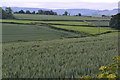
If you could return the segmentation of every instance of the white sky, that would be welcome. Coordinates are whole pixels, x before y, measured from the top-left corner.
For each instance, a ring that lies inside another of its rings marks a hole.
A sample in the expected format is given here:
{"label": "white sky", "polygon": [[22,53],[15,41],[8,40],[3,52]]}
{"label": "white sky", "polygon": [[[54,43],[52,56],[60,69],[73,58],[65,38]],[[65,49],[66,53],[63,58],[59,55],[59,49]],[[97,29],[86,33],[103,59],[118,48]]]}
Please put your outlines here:
{"label": "white sky", "polygon": [[119,2],[119,0],[2,0],[2,2],[105,2],[110,3],[115,2]]}
{"label": "white sky", "polygon": [[2,0],[2,4],[0,4],[0,6],[16,7],[26,7],[41,8],[52,8],[56,9],[57,7],[57,9],[62,8],[75,8],[79,9],[83,8],[92,9],[113,9],[118,7],[118,4],[119,0]]}

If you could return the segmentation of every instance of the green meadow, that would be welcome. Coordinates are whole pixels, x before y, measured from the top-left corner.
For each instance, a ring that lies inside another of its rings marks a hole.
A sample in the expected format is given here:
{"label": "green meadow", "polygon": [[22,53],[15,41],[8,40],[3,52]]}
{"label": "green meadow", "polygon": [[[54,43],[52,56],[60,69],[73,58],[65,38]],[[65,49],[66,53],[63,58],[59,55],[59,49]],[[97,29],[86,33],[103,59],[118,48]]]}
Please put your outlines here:
{"label": "green meadow", "polygon": [[18,41],[28,41],[39,40],[43,41],[41,40],[48,40],[57,39],[69,37],[73,37],[77,36],[79,37],[83,36],[81,34],[77,34],[70,32],[61,31],[52,29],[48,27],[43,26],[31,25],[17,24],[4,24],[3,22],[3,27],[2,31],[3,29],[3,35],[2,33],[3,37],[3,42],[9,42],[13,41],[11,42]]}
{"label": "green meadow", "polygon": [[108,27],[89,27],[75,26],[62,26],[58,25],[57,27],[57,25],[53,25],[53,27],[61,28],[64,29],[77,31],[82,33],[83,31],[83,33],[92,34],[97,34],[109,31],[117,31],[119,30],[115,30]]}
{"label": "green meadow", "polygon": [[106,18],[96,17],[92,17],[82,16],[78,17],[80,16],[66,16],[52,15],[41,15],[27,14],[15,14],[14,16],[18,19],[24,19],[37,20],[110,20],[110,18]]}
{"label": "green meadow", "polygon": [[84,22],[70,21],[36,21],[22,20],[8,20],[10,19],[6,20],[8,19],[4,19],[0,22],[8,22],[21,23],[48,23],[57,24],[61,24],[74,25],[88,25],[88,23]]}

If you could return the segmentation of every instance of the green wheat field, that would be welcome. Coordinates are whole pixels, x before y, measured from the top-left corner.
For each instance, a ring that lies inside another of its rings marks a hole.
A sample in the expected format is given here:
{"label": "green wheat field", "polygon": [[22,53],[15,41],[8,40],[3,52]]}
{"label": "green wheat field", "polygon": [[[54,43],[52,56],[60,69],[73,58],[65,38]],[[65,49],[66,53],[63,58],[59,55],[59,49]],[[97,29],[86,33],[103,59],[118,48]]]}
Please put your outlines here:
{"label": "green wheat field", "polygon": [[3,64],[2,74],[3,78],[69,78],[81,76],[86,75],[93,75],[97,73],[99,68],[100,67],[108,64],[112,62],[112,58],[118,55],[118,30],[108,27],[109,25],[110,18],[95,17],[77,16],[65,16],[43,15],[21,14],[15,14],[13,15],[17,18],[15,19],[4,19],[0,20],[0,24],[2,24],[3,46],[3,54],[2,58]]}

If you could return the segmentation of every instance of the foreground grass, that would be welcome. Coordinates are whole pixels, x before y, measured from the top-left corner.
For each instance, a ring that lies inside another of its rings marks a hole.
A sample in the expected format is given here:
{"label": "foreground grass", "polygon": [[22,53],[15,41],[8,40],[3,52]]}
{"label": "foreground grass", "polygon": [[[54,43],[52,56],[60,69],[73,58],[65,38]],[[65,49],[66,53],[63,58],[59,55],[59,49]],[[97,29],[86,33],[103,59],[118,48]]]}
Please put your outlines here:
{"label": "foreground grass", "polygon": [[63,26],[57,25],[53,25],[53,27],[62,28],[63,29],[72,30],[85,33],[90,34],[97,34],[109,31],[117,31],[119,30],[115,30],[109,27],[84,27],[80,26],[82,27],[78,26]]}
{"label": "foreground grass", "polygon": [[98,68],[112,62],[112,59],[113,57],[118,55],[118,35],[115,33],[111,33],[113,34],[96,37],[79,38],[73,39],[65,39],[61,40],[43,41],[23,42],[15,43],[3,43],[3,67],[3,74],[2,72],[3,78],[56,78],[60,77],[61,78],[68,77],[70,78],[75,76],[88,75],[92,75],[97,73],[98,72]]}

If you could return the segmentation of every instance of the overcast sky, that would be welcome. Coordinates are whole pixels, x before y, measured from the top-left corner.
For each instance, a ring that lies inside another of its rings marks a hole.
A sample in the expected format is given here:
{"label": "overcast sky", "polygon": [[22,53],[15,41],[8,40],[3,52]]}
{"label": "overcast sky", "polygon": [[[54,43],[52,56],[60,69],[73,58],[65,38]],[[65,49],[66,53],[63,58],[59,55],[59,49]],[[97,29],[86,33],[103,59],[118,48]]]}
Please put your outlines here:
{"label": "overcast sky", "polygon": [[72,9],[70,8],[75,9],[75,8],[78,9],[82,9],[80,8],[84,9],[82,8],[87,9],[103,9],[101,10],[106,9],[111,9],[118,8],[118,4],[119,0],[2,0],[2,4],[0,4],[0,6],[15,7],[25,7],[40,8],[47,8],[51,9],[50,8],[55,9],[59,9],[63,8],[61,9],[65,8],[64,9],[68,8],[66,9]]}

